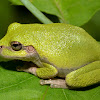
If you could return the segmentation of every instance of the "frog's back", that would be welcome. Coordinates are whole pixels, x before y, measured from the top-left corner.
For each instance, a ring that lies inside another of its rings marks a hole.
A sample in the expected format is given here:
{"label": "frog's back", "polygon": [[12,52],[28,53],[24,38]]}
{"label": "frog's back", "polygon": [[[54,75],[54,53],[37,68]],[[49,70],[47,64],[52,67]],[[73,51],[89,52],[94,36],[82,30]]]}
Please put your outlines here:
{"label": "frog's back", "polygon": [[35,36],[36,39],[35,44],[38,40],[38,43],[36,45],[37,50],[42,57],[45,57],[51,62],[57,66],[62,67],[60,68],[65,67],[71,68],[74,67],[79,67],[91,62],[96,61],[94,60],[99,60],[100,52],[99,52],[100,47],[97,41],[90,36],[86,31],[79,27],[66,24],[50,24],[46,25],[41,25],[38,29],[38,36],[36,33]]}

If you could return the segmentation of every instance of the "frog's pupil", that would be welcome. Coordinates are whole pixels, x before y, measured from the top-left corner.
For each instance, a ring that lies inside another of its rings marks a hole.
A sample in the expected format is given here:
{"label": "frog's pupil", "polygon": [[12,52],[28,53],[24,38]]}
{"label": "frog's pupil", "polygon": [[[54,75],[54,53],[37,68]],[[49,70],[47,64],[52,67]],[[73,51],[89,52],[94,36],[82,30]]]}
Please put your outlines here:
{"label": "frog's pupil", "polygon": [[19,44],[13,44],[14,48],[15,47],[19,46]]}

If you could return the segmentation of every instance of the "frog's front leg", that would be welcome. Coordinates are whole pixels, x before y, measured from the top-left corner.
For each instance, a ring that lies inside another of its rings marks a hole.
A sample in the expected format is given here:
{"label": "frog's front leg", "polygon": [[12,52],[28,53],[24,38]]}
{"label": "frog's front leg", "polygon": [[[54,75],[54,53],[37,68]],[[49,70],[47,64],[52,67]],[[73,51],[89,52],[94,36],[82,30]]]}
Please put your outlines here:
{"label": "frog's front leg", "polygon": [[69,85],[71,87],[77,88],[84,87],[92,85],[96,83],[100,83],[100,61],[96,61],[91,63],[87,65],[86,65],[83,67],[70,73],[66,76],[66,81],[67,85]]}
{"label": "frog's front leg", "polygon": [[51,65],[46,63],[43,63],[43,66],[45,66],[40,68],[33,64],[33,65],[26,64],[25,66],[21,67],[17,67],[17,71],[23,71],[31,73],[39,77],[40,78],[45,79],[49,79],[55,77],[58,73],[57,69]]}

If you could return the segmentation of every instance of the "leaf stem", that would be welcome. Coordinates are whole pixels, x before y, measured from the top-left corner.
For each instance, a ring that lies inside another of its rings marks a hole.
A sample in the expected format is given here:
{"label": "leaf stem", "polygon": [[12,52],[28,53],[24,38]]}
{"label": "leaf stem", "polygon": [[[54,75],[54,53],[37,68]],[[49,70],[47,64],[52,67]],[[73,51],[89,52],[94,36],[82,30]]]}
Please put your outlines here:
{"label": "leaf stem", "polygon": [[35,16],[43,23],[45,24],[54,23],[49,19],[40,11],[28,0],[20,0],[29,11]]}

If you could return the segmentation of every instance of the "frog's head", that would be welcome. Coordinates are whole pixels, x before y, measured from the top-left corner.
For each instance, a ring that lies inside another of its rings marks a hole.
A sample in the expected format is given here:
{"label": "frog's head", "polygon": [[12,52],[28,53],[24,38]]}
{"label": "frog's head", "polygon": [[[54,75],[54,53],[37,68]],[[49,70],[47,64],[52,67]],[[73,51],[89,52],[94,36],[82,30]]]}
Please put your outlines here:
{"label": "frog's head", "polygon": [[30,41],[29,37],[26,37],[27,34],[23,33],[23,31],[25,28],[24,29],[21,27],[22,25],[18,23],[14,23],[12,24],[8,27],[8,29],[7,33],[0,41],[0,61],[4,61],[15,60],[30,61],[34,62],[37,66],[42,66],[41,63],[40,58],[37,52],[33,46],[32,47],[31,43],[28,44],[27,42],[28,40],[26,39],[29,39],[29,43]]}

